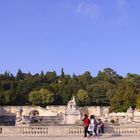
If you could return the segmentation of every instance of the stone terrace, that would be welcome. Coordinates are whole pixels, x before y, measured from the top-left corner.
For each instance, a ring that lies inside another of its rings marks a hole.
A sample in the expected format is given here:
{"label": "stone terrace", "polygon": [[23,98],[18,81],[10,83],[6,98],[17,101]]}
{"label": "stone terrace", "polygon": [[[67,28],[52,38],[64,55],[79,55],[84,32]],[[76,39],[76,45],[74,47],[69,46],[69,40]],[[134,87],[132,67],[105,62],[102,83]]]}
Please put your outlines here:
{"label": "stone terrace", "polygon": [[104,136],[98,137],[94,138],[96,137],[85,138],[81,136],[63,137],[33,137],[25,136],[27,137],[21,136],[22,137],[18,136],[0,136],[0,140],[32,140],[30,139],[37,140],[53,140],[51,139],[56,140],[84,140],[88,139],[95,140],[140,140],[140,136],[111,136],[107,135],[109,136]]}

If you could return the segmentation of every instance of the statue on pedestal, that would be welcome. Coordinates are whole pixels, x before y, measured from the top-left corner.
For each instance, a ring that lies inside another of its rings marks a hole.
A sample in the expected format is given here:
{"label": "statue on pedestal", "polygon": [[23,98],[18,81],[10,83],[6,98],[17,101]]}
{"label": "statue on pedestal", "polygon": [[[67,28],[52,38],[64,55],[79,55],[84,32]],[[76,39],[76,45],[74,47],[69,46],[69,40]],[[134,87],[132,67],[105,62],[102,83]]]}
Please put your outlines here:
{"label": "statue on pedestal", "polygon": [[22,108],[18,108],[16,114],[16,122],[18,122],[22,121],[22,115],[23,109]]}
{"label": "statue on pedestal", "polygon": [[127,111],[126,114],[126,115],[124,119],[121,123],[127,124],[128,123],[132,123],[133,121],[134,115],[134,111],[131,106],[130,106]]}
{"label": "statue on pedestal", "polygon": [[134,115],[134,111],[131,106],[130,106],[127,111],[126,118],[127,116],[127,122],[132,122],[133,120]]}
{"label": "statue on pedestal", "polygon": [[79,111],[76,107],[76,103],[74,95],[71,100],[68,102],[67,107],[65,114],[65,123],[68,124],[74,124],[78,121],[80,121],[81,117],[80,109]]}
{"label": "statue on pedestal", "polygon": [[76,109],[76,104],[75,97],[73,95],[72,100],[69,101],[67,105],[67,111],[75,111]]}
{"label": "statue on pedestal", "polygon": [[18,108],[16,114],[16,125],[20,125],[19,126],[23,125],[28,124],[28,121],[24,118],[26,117],[22,115],[23,111],[23,109],[22,108]]}

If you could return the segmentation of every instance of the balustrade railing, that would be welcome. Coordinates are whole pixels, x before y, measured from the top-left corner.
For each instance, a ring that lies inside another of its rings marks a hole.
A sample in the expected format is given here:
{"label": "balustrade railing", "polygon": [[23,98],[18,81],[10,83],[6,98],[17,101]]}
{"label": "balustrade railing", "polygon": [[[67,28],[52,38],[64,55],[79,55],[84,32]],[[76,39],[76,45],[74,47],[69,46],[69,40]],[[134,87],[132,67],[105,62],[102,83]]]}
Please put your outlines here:
{"label": "balustrade railing", "polygon": [[124,127],[120,126],[115,126],[114,128],[113,126],[114,133],[119,134],[140,134],[140,127],[128,126]]}
{"label": "balustrade railing", "polygon": [[[83,126],[69,126],[63,125],[65,126],[29,126],[23,127],[25,126],[18,127],[4,126],[0,127],[0,136],[1,134],[10,135],[8,134],[15,135],[30,135],[39,136],[43,135],[48,136],[52,136],[56,135],[56,136],[73,135],[83,135],[84,130]],[[105,128],[105,133],[112,134],[112,133],[124,135],[127,134],[136,134],[140,135],[140,127],[130,126],[108,126],[106,127]]]}
{"label": "balustrade railing", "polygon": [[67,128],[68,130],[68,134],[82,134],[83,132],[83,127],[79,126],[75,127],[71,127]]}
{"label": "balustrade railing", "polygon": [[46,127],[23,127],[20,131],[21,134],[48,134],[48,128]]}

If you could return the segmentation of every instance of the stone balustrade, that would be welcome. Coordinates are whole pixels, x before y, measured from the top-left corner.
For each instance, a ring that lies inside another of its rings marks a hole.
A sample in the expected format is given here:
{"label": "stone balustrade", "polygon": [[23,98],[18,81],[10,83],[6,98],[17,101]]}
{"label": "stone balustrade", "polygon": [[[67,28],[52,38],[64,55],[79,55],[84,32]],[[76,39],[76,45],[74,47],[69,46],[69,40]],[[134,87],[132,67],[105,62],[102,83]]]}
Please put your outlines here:
{"label": "stone balustrade", "polygon": [[1,134],[8,135],[28,135],[43,136],[41,135],[50,136],[59,136],[74,135],[82,135],[83,133],[83,127],[81,126],[33,126],[21,127],[7,126],[4,126],[0,127],[0,136]]}
{"label": "stone balustrade", "polygon": [[46,127],[23,127],[20,132],[22,134],[48,134],[48,128]]}
{"label": "stone balustrade", "polygon": [[[83,135],[83,130],[84,132],[83,126],[66,125],[62,126],[64,125],[60,126],[31,126],[21,127],[5,126],[1,126],[0,129],[0,135],[18,135],[23,136],[27,135],[39,136],[64,136],[75,135],[79,136]],[[131,134],[140,135],[140,127],[132,126],[109,126],[105,127],[105,133],[108,134],[117,134],[124,135]]]}
{"label": "stone balustrade", "polygon": [[75,134],[73,135],[78,134],[82,134],[83,132],[84,131],[82,126],[75,126],[71,127],[68,127],[68,134]]}
{"label": "stone balustrade", "polygon": [[140,134],[140,127],[132,126],[115,126],[114,128],[113,126],[114,133],[119,134]]}

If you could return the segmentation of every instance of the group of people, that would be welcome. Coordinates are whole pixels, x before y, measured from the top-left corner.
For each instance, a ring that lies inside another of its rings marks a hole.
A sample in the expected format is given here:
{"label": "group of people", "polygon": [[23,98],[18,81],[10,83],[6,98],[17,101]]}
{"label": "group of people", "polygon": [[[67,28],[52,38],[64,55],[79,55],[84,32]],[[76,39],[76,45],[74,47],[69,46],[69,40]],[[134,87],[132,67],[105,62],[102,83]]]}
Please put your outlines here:
{"label": "group of people", "polygon": [[[85,114],[83,122],[84,122],[84,137],[87,137],[87,133],[89,136],[93,136],[91,135],[96,136],[97,136],[97,132],[98,133],[104,133],[104,125],[102,121],[101,122],[101,118],[100,120],[99,118],[97,122],[94,116],[95,115],[91,115],[89,119],[87,114]],[[97,131],[98,129],[98,132]]]}

